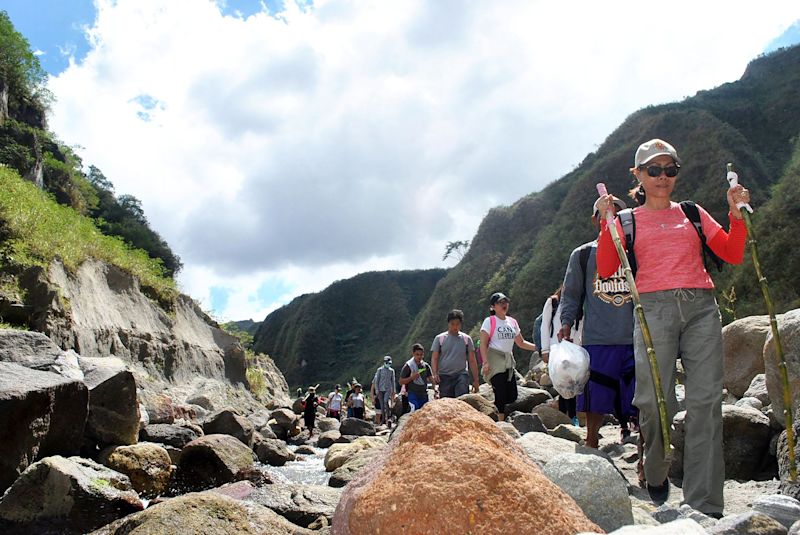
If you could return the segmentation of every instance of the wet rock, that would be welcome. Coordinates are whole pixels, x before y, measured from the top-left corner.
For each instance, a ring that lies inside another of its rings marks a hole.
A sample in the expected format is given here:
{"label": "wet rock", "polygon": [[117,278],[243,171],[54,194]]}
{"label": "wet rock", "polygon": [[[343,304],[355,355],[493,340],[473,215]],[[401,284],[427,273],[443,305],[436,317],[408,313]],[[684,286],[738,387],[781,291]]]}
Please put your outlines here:
{"label": "wet rock", "polygon": [[356,455],[360,451],[373,448],[385,448],[386,444],[385,440],[379,437],[360,437],[348,444],[335,444],[328,449],[324,460],[324,464],[326,471],[331,472],[343,465],[348,460]]}
{"label": "wet rock", "polygon": [[339,430],[342,435],[369,436],[374,436],[376,433],[375,425],[371,422],[356,418],[345,418],[341,423]]}
{"label": "wet rock", "polygon": [[301,445],[296,448],[295,453],[295,454],[300,455],[314,455],[317,453],[316,452],[313,447],[312,447],[308,445]]}
{"label": "wet rock", "polygon": [[458,399],[466,403],[474,409],[483,414],[489,417],[496,422],[499,418],[499,414],[495,405],[481,394],[466,394],[459,397]]}
{"label": "wet rock", "polygon": [[785,527],[777,521],[765,514],[754,511],[750,511],[739,515],[723,517],[715,526],[708,528],[709,535],[784,535],[788,532]]}
{"label": "wet rock", "polygon": [[150,507],[146,510],[127,517],[95,531],[90,535],[169,534],[226,534],[249,535],[311,535],[316,533],[295,525],[266,507],[253,502],[241,501],[211,491],[188,494],[168,500]]}
{"label": "wet rock", "polygon": [[133,374],[120,359],[113,357],[92,358],[82,357],[80,361],[81,368],[85,376],[85,382],[89,390],[89,412],[85,432],[88,437],[103,444],[120,445],[128,445],[137,443],[139,432],[139,408],[136,384]]}
{"label": "wet rock", "polygon": [[755,500],[752,506],[753,510],[767,515],[779,522],[787,529],[791,527],[793,523],[800,520],[800,501],[789,496],[779,495],[771,495],[767,496],[763,496]]}
{"label": "wet rock", "polygon": [[548,478],[574,499],[589,519],[606,531],[611,531],[625,525],[634,523],[627,482],[607,461],[597,456],[569,453],[560,455],[548,462],[543,471]]}
{"label": "wet rock", "polygon": [[172,473],[172,461],[168,452],[161,446],[151,443],[141,443],[133,445],[111,447],[101,452],[99,459],[102,464],[129,477],[134,490],[147,499],[166,493]]}
{"label": "wet rock", "polygon": [[227,408],[210,414],[203,425],[203,432],[206,434],[226,434],[236,438],[249,447],[253,447],[253,440],[254,426],[250,421],[231,408]]}
{"label": "wet rock", "polygon": [[194,430],[184,427],[171,424],[152,424],[145,427],[140,433],[140,440],[165,444],[181,449],[194,440],[201,436]]}
{"label": "wet rock", "polygon": [[537,415],[548,430],[552,430],[561,424],[571,425],[572,421],[567,415],[548,405],[539,405],[533,409],[533,414]]}
{"label": "wet rock", "polygon": [[30,369],[14,363],[0,361],[0,437],[4,437],[0,442],[0,493],[4,492],[24,470],[34,461],[49,455],[77,453],[81,443],[88,411],[88,390],[81,381],[65,378],[54,373]]}
{"label": "wet rock", "polygon": [[324,432],[318,437],[317,442],[318,447],[323,448],[328,448],[334,444],[341,437],[341,433],[337,430],[333,430]]}
{"label": "wet rock", "polygon": [[288,449],[283,441],[276,439],[263,439],[254,445],[254,450],[260,462],[268,464],[272,466],[282,466],[288,462],[296,459],[295,455]]}
{"label": "wet rock", "polygon": [[738,398],[743,397],[753,378],[758,374],[764,373],[764,364],[763,353],[765,340],[770,330],[769,316],[750,316],[735,321],[725,326],[722,331],[723,339],[723,381],[724,387]]}
{"label": "wet rock", "polygon": [[[499,525],[507,533],[530,532],[572,533],[598,530],[597,526],[588,520],[572,499],[546,478],[512,440],[484,415],[464,409],[464,402],[452,399],[441,399],[412,414],[403,430],[395,436],[385,450],[345,488],[333,519],[333,534],[389,533],[402,526],[407,533],[427,533],[432,526],[446,526],[449,533],[481,533],[496,530]],[[422,459],[428,471],[437,475],[436,479],[397,477],[397,474],[416,473]]]}
{"label": "wet rock", "polygon": [[757,398],[761,403],[763,407],[771,404],[771,402],[767,388],[766,381],[766,375],[762,373],[755,376],[743,396],[745,398],[750,397]]}
{"label": "wet rock", "polygon": [[542,432],[546,434],[547,430],[538,415],[525,413],[526,414],[520,414],[511,421],[512,425],[518,430],[521,435],[529,432]]}
{"label": "wet rock", "polygon": [[530,459],[540,466],[545,466],[549,461],[562,454],[575,452],[575,443],[567,440],[551,436],[543,433],[529,433],[524,435],[516,441],[519,446],[521,446]]}
{"label": "wet rock", "polygon": [[142,510],[143,506],[128,477],[89,460],[77,457],[52,456],[32,464],[14,483],[6,492],[0,502],[0,522],[7,523],[6,529],[24,529],[31,533],[68,530],[80,533],[90,531],[126,515]]}
{"label": "wet rock", "polygon": [[245,498],[248,501],[260,504],[270,509],[290,521],[301,526],[308,526],[316,521],[320,517],[325,517],[329,523],[341,496],[340,490],[327,486],[315,485],[286,484],[282,485],[269,485],[256,489]]}
{"label": "wet rock", "polygon": [[548,391],[540,389],[534,388],[518,387],[518,393],[517,400],[507,406],[506,412],[521,411],[519,412],[529,413],[537,406],[549,401],[553,398]]}
{"label": "wet rock", "polygon": [[185,446],[182,452],[177,474],[178,485],[183,489],[190,490],[198,490],[210,488],[237,480],[237,475],[240,471],[253,466],[253,451],[237,439],[228,435],[214,434],[198,438]]}

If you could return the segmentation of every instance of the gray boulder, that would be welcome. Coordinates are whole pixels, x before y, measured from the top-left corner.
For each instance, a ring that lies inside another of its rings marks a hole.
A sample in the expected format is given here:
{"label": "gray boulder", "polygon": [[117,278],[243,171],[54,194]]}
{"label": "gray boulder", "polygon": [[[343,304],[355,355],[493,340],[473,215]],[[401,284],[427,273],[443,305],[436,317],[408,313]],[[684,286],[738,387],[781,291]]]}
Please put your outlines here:
{"label": "gray boulder", "polygon": [[767,515],[781,523],[787,529],[800,519],[800,501],[789,496],[781,495],[776,495],[761,496],[753,502],[752,506],[753,510]]}
{"label": "gray boulder", "polygon": [[372,448],[357,452],[344,463],[332,472],[328,482],[328,486],[339,488],[344,487],[352,480],[376,457],[382,454],[381,448]]}
{"label": "gray boulder", "polygon": [[607,461],[596,456],[569,453],[560,455],[548,462],[543,471],[546,476],[576,501],[588,518],[606,531],[610,531],[633,523],[633,516],[627,483]]}
{"label": "gray boulder", "polygon": [[146,391],[140,392],[140,400],[143,404],[148,415],[149,423],[156,424],[172,424],[176,418],[174,405],[171,397],[162,393],[153,393]]}
{"label": "gray boulder", "polygon": [[733,515],[722,518],[715,526],[708,528],[709,535],[785,535],[788,531],[781,523],[767,515],[756,511],[750,511],[745,513],[737,515]]}
{"label": "gray boulder", "polygon": [[237,480],[240,472],[252,467],[254,460],[253,451],[240,441],[228,435],[217,434],[202,436],[183,447],[177,474],[178,483],[182,490],[199,490],[211,488]]}
{"label": "gray boulder", "polygon": [[540,466],[545,466],[548,462],[562,454],[570,453],[574,453],[576,445],[574,442],[555,437],[542,433],[528,433],[515,441],[520,445],[529,457]]}
{"label": "gray boulder", "polygon": [[316,426],[320,432],[323,432],[335,430],[339,430],[340,426],[340,422],[338,419],[326,417],[316,419]]}
{"label": "gray boulder", "polygon": [[481,394],[472,393],[460,396],[458,399],[466,403],[476,410],[496,421],[499,419],[499,412],[494,404]]}
{"label": "gray boulder", "polygon": [[537,406],[553,399],[548,391],[536,388],[530,388],[519,386],[517,400],[506,407],[506,413],[517,411],[529,413]]}
{"label": "gray boulder", "polygon": [[[778,324],[784,355],[786,361],[793,407],[797,407],[800,400],[800,309],[790,310],[785,314],[778,316]],[[767,335],[763,353],[767,387],[771,404],[779,422],[783,425],[783,413],[784,409],[782,383],[780,376],[779,362],[775,349],[771,329]]]}
{"label": "gray boulder", "polygon": [[145,510],[114,522],[95,531],[90,535],[169,534],[299,535],[321,534],[293,524],[273,511],[256,503],[235,499],[216,492],[209,491],[188,494],[167,500],[149,507]]}
{"label": "gray boulder", "polygon": [[254,445],[254,450],[259,461],[274,466],[282,466],[288,462],[296,459],[295,455],[289,450],[284,442],[278,439],[263,439]]}
{"label": "gray boulder", "polygon": [[[707,531],[698,523],[691,519],[682,518],[671,522],[657,526],[639,525],[631,525],[620,528],[609,533],[609,535],[707,535]],[[582,533],[578,535],[589,535]]]}
{"label": "gray boulder", "polygon": [[256,489],[246,497],[246,501],[253,502],[265,506],[290,521],[301,526],[308,527],[320,517],[325,517],[330,524],[342,491],[329,486],[296,484],[285,484],[283,485],[267,485]]}
{"label": "gray boulder", "polygon": [[509,422],[501,421],[494,424],[503,431],[513,439],[521,438],[521,435],[517,429]]}
{"label": "gray boulder", "polygon": [[750,316],[735,321],[725,326],[722,331],[723,341],[723,381],[724,387],[738,398],[743,397],[751,382],[755,376],[764,372],[763,350],[765,341],[770,330],[769,316]]}
{"label": "gray boulder", "polygon": [[374,424],[371,422],[357,418],[345,418],[341,423],[339,430],[342,435],[367,436],[374,436],[376,432]]}
{"label": "gray boulder", "polygon": [[554,429],[561,424],[572,425],[572,420],[567,415],[548,405],[539,405],[532,410],[534,414],[538,415],[545,427],[550,430]]}
{"label": "gray boulder", "polygon": [[115,357],[86,358],[80,358],[81,368],[85,376],[85,382],[89,390],[89,412],[85,432],[88,437],[102,444],[119,445],[135,444],[139,438],[140,418],[136,384],[133,374],[126,366],[123,361]]}
{"label": "gray boulder", "polygon": [[542,422],[538,415],[526,413],[524,414],[520,414],[511,421],[512,425],[518,430],[521,435],[529,432],[539,432],[546,433],[547,429]]}
{"label": "gray boulder", "polygon": [[67,455],[77,453],[81,443],[88,411],[88,390],[81,381],[65,378],[54,373],[30,369],[15,363],[0,362],[0,436],[6,437],[0,440],[0,493],[6,490],[23,471],[33,462],[44,457],[62,453]]}
{"label": "gray boulder", "polygon": [[291,409],[281,408],[271,412],[271,418],[274,419],[277,425],[288,431],[295,428],[299,420],[298,416]]}
{"label": "gray boulder", "polygon": [[23,331],[11,329],[0,329],[0,362],[8,362],[15,363],[24,367],[41,371],[48,371],[60,374],[58,369],[54,368],[65,353],[48,337],[42,333],[31,331]]}
{"label": "gray boulder", "polygon": [[[726,479],[751,480],[758,474],[768,453],[771,434],[769,419],[759,411],[752,408],[729,405],[723,405],[723,436]],[[686,411],[677,413],[673,421],[674,430],[670,437],[675,450],[670,470],[670,475],[679,479],[683,478],[684,427]]]}
{"label": "gray boulder", "polygon": [[321,433],[317,440],[317,446],[321,448],[328,448],[334,444],[341,437],[341,433],[337,430],[332,430]]}
{"label": "gray boulder", "polygon": [[744,398],[751,397],[756,398],[761,402],[762,406],[767,406],[771,404],[766,382],[766,375],[762,373],[755,376],[751,382],[748,388],[743,395]]}
{"label": "gray boulder", "polygon": [[203,425],[203,430],[205,434],[226,434],[236,438],[249,447],[253,447],[253,440],[254,426],[250,421],[231,408],[228,408],[209,414]]}
{"label": "gray boulder", "polygon": [[167,450],[155,443],[139,443],[134,445],[122,446],[112,446],[101,452],[99,459],[102,464],[129,477],[132,487],[143,497],[152,498],[165,493],[169,485],[172,473],[172,460]]}
{"label": "gray boulder", "polygon": [[201,436],[195,430],[185,427],[172,424],[152,424],[146,426],[140,433],[140,438],[144,441],[160,443],[172,446],[176,448],[183,448],[189,443]]}
{"label": "gray boulder", "polygon": [[551,436],[571,441],[577,443],[581,443],[583,440],[578,428],[570,424],[559,424],[556,428],[551,431]]}
{"label": "gray boulder", "polygon": [[754,397],[744,397],[734,403],[735,406],[742,407],[748,407],[760,411],[764,408],[762,402],[758,398]]}
{"label": "gray boulder", "polygon": [[89,460],[77,457],[51,456],[32,464],[14,483],[6,492],[0,502],[0,522],[6,522],[7,526],[31,533],[54,531],[85,533],[127,515],[143,510],[143,504],[132,487],[128,477]]}
{"label": "gray boulder", "polygon": [[787,535],[800,535],[800,520],[796,522],[795,522],[790,528]]}

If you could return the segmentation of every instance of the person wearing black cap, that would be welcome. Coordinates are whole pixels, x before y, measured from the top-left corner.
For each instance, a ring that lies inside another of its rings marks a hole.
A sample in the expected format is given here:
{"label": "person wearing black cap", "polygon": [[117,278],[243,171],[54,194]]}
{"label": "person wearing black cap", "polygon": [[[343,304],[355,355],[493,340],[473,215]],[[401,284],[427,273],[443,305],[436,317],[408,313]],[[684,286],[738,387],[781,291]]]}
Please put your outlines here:
{"label": "person wearing black cap", "polygon": [[505,294],[498,292],[493,294],[490,299],[490,316],[483,321],[480,334],[480,348],[486,348],[486,353],[482,371],[484,377],[492,386],[500,420],[504,420],[506,405],[515,401],[518,396],[516,378],[515,361],[512,351],[515,344],[522,349],[529,351],[536,351],[536,345],[523,339],[518,322],[508,314],[510,300]]}

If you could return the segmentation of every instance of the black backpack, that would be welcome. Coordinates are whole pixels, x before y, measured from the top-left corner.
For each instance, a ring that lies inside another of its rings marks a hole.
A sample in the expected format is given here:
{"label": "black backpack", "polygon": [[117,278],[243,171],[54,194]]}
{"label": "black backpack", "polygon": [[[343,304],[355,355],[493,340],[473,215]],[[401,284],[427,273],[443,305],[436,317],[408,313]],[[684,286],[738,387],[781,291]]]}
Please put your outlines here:
{"label": "black backpack", "polygon": [[[696,204],[692,201],[687,200],[680,203],[681,209],[686,216],[693,225],[701,241],[704,265],[709,272],[709,261],[715,265],[720,272],[725,263],[709,247],[705,236],[703,232],[699,211]],[[635,220],[632,209],[626,209],[618,212],[620,221],[627,244],[627,255],[633,276],[635,277],[637,270],[637,264],[634,252],[634,244],[636,231]]]}

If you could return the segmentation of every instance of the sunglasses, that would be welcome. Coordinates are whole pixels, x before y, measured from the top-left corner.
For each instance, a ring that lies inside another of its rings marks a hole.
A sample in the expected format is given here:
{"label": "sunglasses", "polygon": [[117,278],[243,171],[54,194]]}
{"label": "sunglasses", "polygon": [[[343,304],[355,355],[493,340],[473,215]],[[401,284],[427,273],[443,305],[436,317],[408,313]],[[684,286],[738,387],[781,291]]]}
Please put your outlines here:
{"label": "sunglasses", "polygon": [[655,178],[660,177],[663,172],[667,177],[672,178],[678,175],[680,168],[676,165],[670,165],[666,167],[662,167],[656,165],[646,166],[647,173],[649,177]]}

